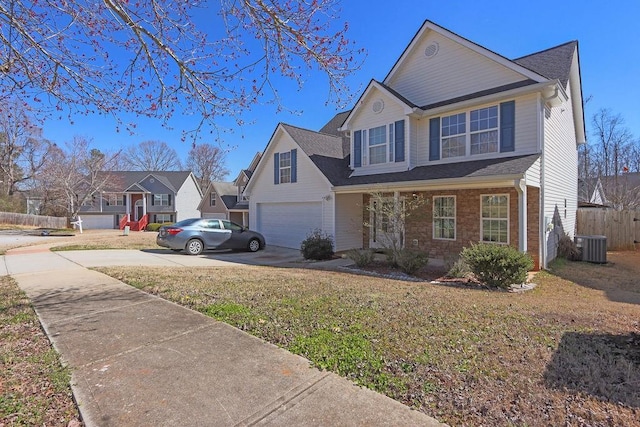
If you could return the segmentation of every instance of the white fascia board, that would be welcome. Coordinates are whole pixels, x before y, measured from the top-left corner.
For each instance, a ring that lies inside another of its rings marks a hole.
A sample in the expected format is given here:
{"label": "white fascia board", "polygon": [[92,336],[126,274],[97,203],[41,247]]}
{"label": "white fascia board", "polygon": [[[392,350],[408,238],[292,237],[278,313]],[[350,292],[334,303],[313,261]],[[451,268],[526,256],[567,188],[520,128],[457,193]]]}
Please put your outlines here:
{"label": "white fascia board", "polygon": [[517,180],[524,179],[524,174],[511,175],[475,178],[458,178],[418,181],[356,185],[352,186],[333,186],[331,190],[337,194],[362,193],[378,192],[401,191],[447,190],[466,189],[474,189],[490,187],[514,187]]}
{"label": "white fascia board", "polygon": [[414,114],[416,108],[409,105],[382,85],[378,82],[372,79],[371,81],[361,96],[355,104],[355,107],[353,108],[341,127],[337,130],[342,132],[352,130],[349,126],[350,121],[357,113],[358,108],[364,103],[374,89],[376,89],[392,99],[396,100],[397,103],[401,105],[406,115]]}
{"label": "white fascia board", "polygon": [[547,81],[505,91],[476,98],[445,105],[439,107],[426,110],[417,110],[416,113],[423,117],[430,116],[434,116],[454,110],[462,109],[506,98],[510,98],[527,94],[532,93],[540,92],[549,87],[554,88],[557,86],[566,99],[566,94],[557,80],[550,80]]}

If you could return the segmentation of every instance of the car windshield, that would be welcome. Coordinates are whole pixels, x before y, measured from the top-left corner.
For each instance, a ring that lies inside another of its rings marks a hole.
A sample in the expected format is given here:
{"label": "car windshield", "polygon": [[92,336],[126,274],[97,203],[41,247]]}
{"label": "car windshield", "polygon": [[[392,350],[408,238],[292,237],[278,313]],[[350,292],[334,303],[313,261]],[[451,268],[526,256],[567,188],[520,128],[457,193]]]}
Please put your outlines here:
{"label": "car windshield", "polygon": [[198,222],[201,221],[201,218],[190,218],[175,223],[173,226],[177,227],[194,225]]}

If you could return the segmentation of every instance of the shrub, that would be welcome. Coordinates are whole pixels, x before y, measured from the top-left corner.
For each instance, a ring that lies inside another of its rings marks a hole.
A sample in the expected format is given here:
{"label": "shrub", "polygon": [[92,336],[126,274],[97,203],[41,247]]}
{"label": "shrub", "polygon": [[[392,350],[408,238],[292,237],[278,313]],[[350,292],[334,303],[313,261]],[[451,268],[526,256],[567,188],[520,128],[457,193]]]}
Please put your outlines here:
{"label": "shrub", "polygon": [[489,286],[495,287],[506,288],[513,284],[524,283],[527,278],[527,272],[534,267],[533,261],[528,254],[519,252],[518,250],[510,246],[506,246],[482,243],[480,244],[473,244],[469,247],[464,248],[461,254],[463,260],[468,266],[477,279]]}
{"label": "shrub", "polygon": [[572,239],[565,233],[559,240],[557,250],[557,255],[562,258],[572,261],[576,261],[581,260],[581,254],[580,250]]}
{"label": "shrub", "polygon": [[316,229],[308,235],[301,245],[301,253],[305,259],[322,260],[330,259],[334,254],[333,240],[332,236],[318,229]]}
{"label": "shrub", "polygon": [[424,252],[406,249],[401,249],[397,254],[395,258],[397,265],[403,272],[407,274],[412,275],[422,268],[427,265],[428,261],[428,255]]}
{"label": "shrub", "polygon": [[375,253],[372,249],[352,249],[346,252],[346,256],[353,261],[357,267],[365,267],[372,263],[374,259]]}
{"label": "shrub", "polygon": [[145,230],[148,231],[152,231],[157,232],[161,226],[166,225],[170,225],[168,224],[154,223],[150,223],[146,226]]}
{"label": "shrub", "polygon": [[447,273],[447,277],[454,278],[464,278],[470,275],[471,273],[470,269],[463,259],[458,259],[452,264]]}

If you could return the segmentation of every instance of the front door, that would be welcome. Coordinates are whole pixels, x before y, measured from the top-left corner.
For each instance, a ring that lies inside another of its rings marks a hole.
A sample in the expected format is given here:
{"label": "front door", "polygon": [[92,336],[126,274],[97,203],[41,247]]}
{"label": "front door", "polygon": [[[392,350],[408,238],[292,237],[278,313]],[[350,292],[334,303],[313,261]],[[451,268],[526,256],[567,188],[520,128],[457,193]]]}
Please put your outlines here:
{"label": "front door", "polygon": [[370,201],[370,236],[369,247],[374,248],[398,248],[402,246],[400,236],[394,230],[394,215],[396,215],[394,208],[394,198],[377,198]]}
{"label": "front door", "polygon": [[138,221],[143,217],[144,213],[144,209],[142,200],[138,199],[140,200],[136,200],[135,204],[134,215],[134,221]]}

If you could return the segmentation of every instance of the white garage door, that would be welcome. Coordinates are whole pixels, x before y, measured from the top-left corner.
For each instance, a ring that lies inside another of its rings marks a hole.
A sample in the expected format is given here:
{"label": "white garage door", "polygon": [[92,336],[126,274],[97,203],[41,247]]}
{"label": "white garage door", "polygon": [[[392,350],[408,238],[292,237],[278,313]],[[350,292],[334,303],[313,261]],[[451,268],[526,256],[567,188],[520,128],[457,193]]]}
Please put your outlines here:
{"label": "white garage door", "polygon": [[114,229],[114,215],[79,215],[82,220],[82,224],[83,228],[88,229]]}
{"label": "white garage door", "polygon": [[227,219],[226,216],[226,214],[222,213],[202,213],[202,218],[209,219]]}
{"label": "white garage door", "polygon": [[307,202],[305,203],[261,203],[257,205],[257,231],[261,232],[265,237],[267,245],[279,246],[297,249],[299,249],[301,243],[313,229],[322,228],[322,204],[319,202]]}

